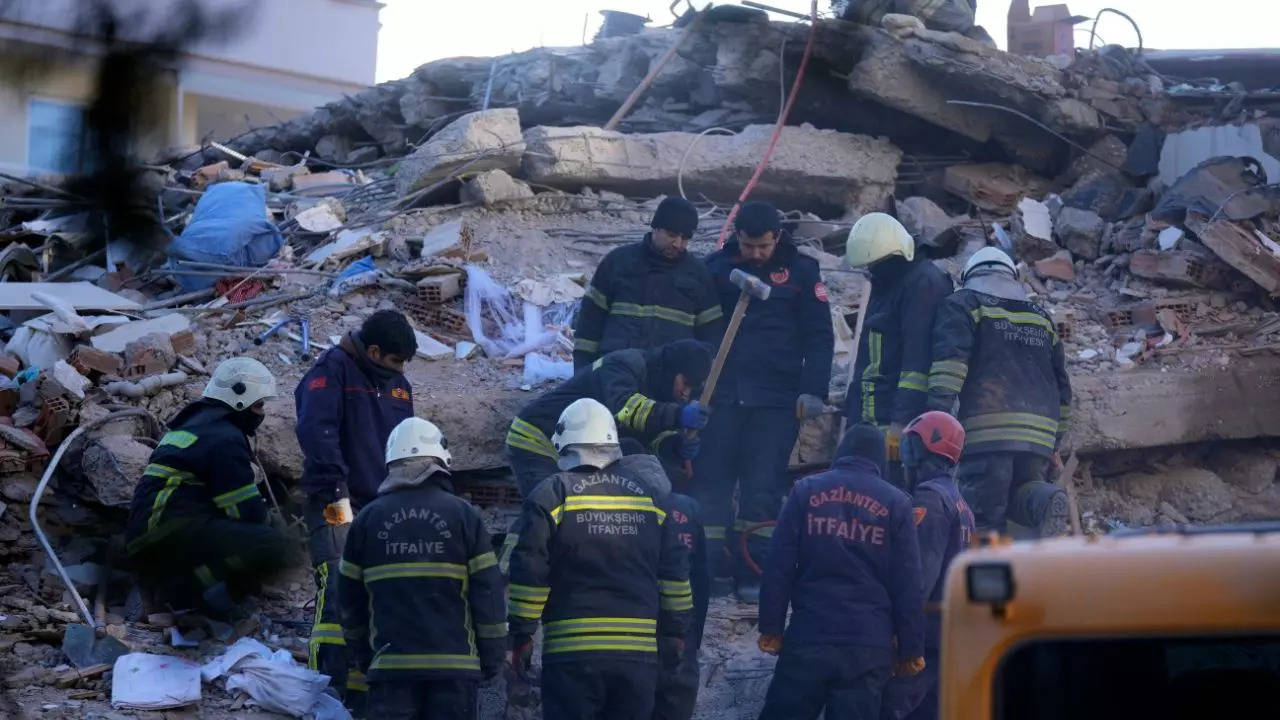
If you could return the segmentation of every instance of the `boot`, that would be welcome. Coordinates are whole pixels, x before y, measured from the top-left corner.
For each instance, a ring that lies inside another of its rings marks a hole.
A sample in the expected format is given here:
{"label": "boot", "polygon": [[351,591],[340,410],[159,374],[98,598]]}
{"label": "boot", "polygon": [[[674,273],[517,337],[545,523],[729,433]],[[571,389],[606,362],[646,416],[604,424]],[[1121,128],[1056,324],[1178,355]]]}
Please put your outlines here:
{"label": "boot", "polygon": [[760,592],[760,584],[758,580],[747,581],[739,582],[736,589],[736,597],[740,603],[751,605],[758,605]]}
{"label": "boot", "polygon": [[1060,489],[1050,497],[1046,510],[1042,513],[1038,527],[1038,536],[1042,538],[1063,536],[1069,534],[1070,526],[1070,515],[1068,499],[1065,492]]}
{"label": "boot", "polygon": [[1060,536],[1067,534],[1069,527],[1069,507],[1066,492],[1062,487],[1044,481],[1037,480],[1023,483],[1015,492],[1009,508],[1009,516],[1014,522],[1034,530],[1040,538]]}

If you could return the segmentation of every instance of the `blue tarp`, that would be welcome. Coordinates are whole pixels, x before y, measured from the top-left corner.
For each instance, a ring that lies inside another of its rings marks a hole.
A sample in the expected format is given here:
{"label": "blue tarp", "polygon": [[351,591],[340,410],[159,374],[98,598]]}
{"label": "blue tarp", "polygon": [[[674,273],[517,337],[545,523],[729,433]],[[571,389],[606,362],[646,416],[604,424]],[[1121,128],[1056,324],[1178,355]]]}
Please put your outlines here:
{"label": "blue tarp", "polygon": [[[265,211],[265,189],[262,185],[239,182],[225,182],[210,186],[197,203],[192,220],[182,234],[171,243],[168,251],[173,269],[180,269],[173,260],[185,260],[248,267],[262,267],[273,257],[285,242],[276,225],[267,218]],[[174,275],[183,290],[188,292],[207,288],[213,285],[217,277]]]}

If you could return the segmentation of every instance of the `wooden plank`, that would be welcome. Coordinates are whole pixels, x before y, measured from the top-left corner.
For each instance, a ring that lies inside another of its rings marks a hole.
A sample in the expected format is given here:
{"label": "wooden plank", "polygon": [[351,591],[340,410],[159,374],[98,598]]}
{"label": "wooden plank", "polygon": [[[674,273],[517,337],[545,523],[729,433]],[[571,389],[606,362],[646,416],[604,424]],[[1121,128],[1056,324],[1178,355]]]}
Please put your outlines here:
{"label": "wooden plank", "polygon": [[32,298],[32,293],[41,292],[46,293],[78,310],[131,310],[140,308],[138,303],[87,282],[28,283],[12,282],[0,283],[0,310],[49,310],[47,306]]}

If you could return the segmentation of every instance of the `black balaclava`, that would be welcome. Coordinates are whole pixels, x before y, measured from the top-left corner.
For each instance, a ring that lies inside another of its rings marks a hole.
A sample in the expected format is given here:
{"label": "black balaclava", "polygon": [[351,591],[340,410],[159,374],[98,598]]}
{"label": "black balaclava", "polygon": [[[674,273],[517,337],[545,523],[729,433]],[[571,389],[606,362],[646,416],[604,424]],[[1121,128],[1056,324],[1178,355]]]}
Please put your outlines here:
{"label": "black balaclava", "polygon": [[228,419],[245,434],[250,436],[254,435],[259,427],[265,419],[265,415],[254,412],[250,409],[236,411],[234,410],[228,415]]}
{"label": "black balaclava", "polygon": [[714,354],[714,348],[708,343],[691,339],[682,339],[650,350],[646,353],[647,373],[649,380],[649,392],[656,401],[671,401],[675,375],[682,374],[691,388],[699,388],[707,378]]}
{"label": "black balaclava", "polygon": [[884,434],[874,425],[867,423],[857,423],[847,430],[836,449],[836,460],[847,457],[858,457],[873,462],[883,475],[886,458],[886,447]]}
{"label": "black balaclava", "polygon": [[901,256],[895,255],[887,258],[870,267],[870,273],[874,284],[881,285],[892,284],[906,272],[912,262]]}

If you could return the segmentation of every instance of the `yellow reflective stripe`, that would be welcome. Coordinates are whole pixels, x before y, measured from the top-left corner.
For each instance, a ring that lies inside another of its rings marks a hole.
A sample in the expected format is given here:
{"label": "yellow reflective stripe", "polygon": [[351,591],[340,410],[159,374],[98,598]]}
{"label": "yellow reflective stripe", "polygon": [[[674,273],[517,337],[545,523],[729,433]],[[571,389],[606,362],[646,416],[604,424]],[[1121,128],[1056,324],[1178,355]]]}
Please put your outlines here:
{"label": "yellow reflective stripe", "polygon": [[657,515],[659,524],[664,524],[667,513],[654,505],[652,499],[647,497],[634,497],[599,495],[579,495],[568,497],[563,504],[552,509],[551,515],[556,524],[560,523],[564,512],[588,511],[592,510],[611,511],[624,511],[629,510],[641,512],[651,512]]}
{"label": "yellow reflective stripe", "polygon": [[646,398],[637,411],[632,420],[632,427],[640,431],[644,431],[648,420],[657,402]]}
{"label": "yellow reflective stripe", "polygon": [[341,625],[334,623],[319,623],[312,629],[311,638],[311,642],[319,644],[328,644],[345,645],[345,639]]}
{"label": "yellow reflective stripe", "polygon": [[686,594],[691,592],[691,586],[689,580],[679,581],[672,581],[659,579],[658,583],[660,592],[664,594]]}
{"label": "yellow reflective stripe", "polygon": [[927,392],[928,388],[928,376],[923,373],[910,371],[900,373],[899,378],[898,389],[915,390],[923,392]]}
{"label": "yellow reflective stripe", "polygon": [[974,322],[978,322],[982,319],[1002,319],[1018,324],[1039,326],[1049,332],[1055,345],[1059,339],[1056,330],[1051,320],[1037,313],[1031,312],[1014,312],[999,307],[981,306],[972,310],[970,314]]}
{"label": "yellow reflective stripe", "polygon": [[868,333],[868,364],[862,375],[862,419],[869,422],[875,422],[875,381],[879,379],[879,375],[882,352],[882,334],[871,329]]}
{"label": "yellow reflective stripe", "polygon": [[439,578],[461,580],[465,580],[467,573],[467,567],[460,564],[436,562],[409,562],[382,565],[365,569],[363,575],[363,579],[366,584],[383,580],[401,578]]}
{"label": "yellow reflective stripe", "polygon": [[586,339],[579,337],[575,337],[573,348],[576,351],[593,353],[599,351],[599,341]]}
{"label": "yellow reflective stripe", "polygon": [[608,310],[609,314],[641,318],[656,318],[691,327],[695,325],[696,318],[694,314],[682,311],[671,307],[656,305],[642,305],[634,303],[616,302]]}
{"label": "yellow reflective stripe", "polygon": [[476,627],[476,634],[479,638],[486,639],[505,638],[508,633],[508,625],[505,621],[501,623],[485,624],[478,624]]}
{"label": "yellow reflective stripe", "polygon": [[385,653],[377,656],[370,665],[371,670],[449,669],[460,670],[480,670],[480,665],[479,657],[472,655],[434,654],[393,654]]}
{"label": "yellow reflective stripe", "polygon": [[657,653],[656,638],[650,637],[645,638],[623,635],[602,635],[544,638],[543,655],[570,652],[597,651],[623,651]]}
{"label": "yellow reflective stripe", "polygon": [[944,390],[959,394],[963,388],[963,380],[944,374],[933,374],[929,376],[928,387],[928,391]]}
{"label": "yellow reflective stripe", "polygon": [[512,422],[506,438],[507,445],[554,459],[558,458],[558,454],[550,440],[539,428],[516,416]]}
{"label": "yellow reflective stripe", "polygon": [[154,463],[150,463],[142,474],[165,479],[165,485],[157,494],[153,502],[151,511],[148,521],[148,532],[154,530],[158,525],[165,507],[172,494],[185,481],[194,477],[191,473],[181,471],[171,467]]}
{"label": "yellow reflective stripe", "polygon": [[620,425],[626,425],[642,431],[655,403],[641,393],[635,393],[629,397],[623,407],[615,416]]}
{"label": "yellow reflective stripe", "polygon": [[660,609],[664,610],[677,612],[691,610],[693,607],[692,595],[684,595],[682,596],[664,596],[660,597]]}
{"label": "yellow reflective stripe", "polygon": [[[773,528],[772,524],[767,526],[757,527],[749,533],[755,536],[768,537],[772,537]],[[748,527],[758,524],[756,521],[739,520],[735,522],[734,529],[740,533],[746,531]]]}
{"label": "yellow reflective stripe", "polygon": [[487,551],[470,559],[467,566],[470,574],[474,574],[486,569],[497,565],[497,559],[495,555],[492,551]]}
{"label": "yellow reflective stripe", "polygon": [[199,581],[205,588],[209,588],[215,585],[216,581],[210,569],[207,565],[202,565],[195,568],[194,573]]}
{"label": "yellow reflective stripe", "polygon": [[352,668],[349,672],[346,684],[347,691],[365,692],[369,692],[369,686],[364,674]]}
{"label": "yellow reflective stripe", "polygon": [[671,430],[659,432],[651,442],[650,441],[649,447],[651,454],[658,454],[661,448],[661,444],[668,438],[677,434],[677,431]]}
{"label": "yellow reflective stripe", "polygon": [[213,499],[215,506],[223,510],[255,497],[261,497],[256,485],[252,483],[242,487],[214,497]]}
{"label": "yellow reflective stripe", "polygon": [[548,457],[554,460],[558,459],[558,455],[552,453],[546,448],[525,438],[509,433],[506,439],[506,443],[509,447],[516,448],[538,455]]}
{"label": "yellow reflective stripe", "polygon": [[648,618],[605,617],[588,617],[545,622],[544,631],[546,638],[581,635],[601,632],[606,633],[627,633],[640,636],[656,634],[657,619]]}
{"label": "yellow reflective stripe", "polygon": [[939,360],[932,363],[930,369],[930,373],[945,373],[953,375],[963,379],[967,376],[968,370],[968,366],[966,362],[954,360]]}
{"label": "yellow reflective stripe", "polygon": [[509,584],[509,594],[512,599],[517,599],[535,602],[545,602],[549,596],[550,588],[545,586],[530,586],[513,583]]}
{"label": "yellow reflective stripe", "polygon": [[1025,442],[1042,446],[1052,449],[1056,443],[1056,434],[1045,433],[1027,428],[998,428],[966,433],[966,445],[974,445],[983,443],[1006,442]]}
{"label": "yellow reflective stripe", "polygon": [[342,559],[339,564],[339,571],[342,575],[355,580],[361,580],[363,575],[363,570],[360,566],[346,560]]}
{"label": "yellow reflective stripe", "polygon": [[702,325],[710,323],[723,318],[724,314],[721,306],[717,305],[700,312],[695,316],[695,325]]}
{"label": "yellow reflective stripe", "polygon": [[176,447],[182,449],[188,448],[198,440],[198,436],[192,433],[185,431],[178,430],[167,432],[161,439],[157,446],[163,446],[167,445]]}
{"label": "yellow reflective stripe", "polygon": [[518,542],[519,534],[514,532],[509,532],[506,536],[503,543],[499,565],[500,572],[506,575],[509,571],[510,558]]}
{"label": "yellow reflective stripe", "polygon": [[978,430],[995,427],[1018,426],[1023,426],[1047,432],[1055,432],[1058,424],[1056,421],[1044,416],[1028,413],[1003,412],[1001,413],[988,413],[972,416],[965,419],[963,423],[966,431],[970,429]]}
{"label": "yellow reflective stripe", "polygon": [[721,540],[725,539],[726,533],[726,528],[722,526],[704,526],[704,534],[707,539],[714,539]]}
{"label": "yellow reflective stripe", "polygon": [[523,619],[532,620],[540,619],[545,607],[545,602],[528,602],[513,598],[508,602],[509,614]]}
{"label": "yellow reflective stripe", "polygon": [[607,313],[610,309],[610,304],[608,298],[592,284],[588,284],[585,291],[585,296]]}

